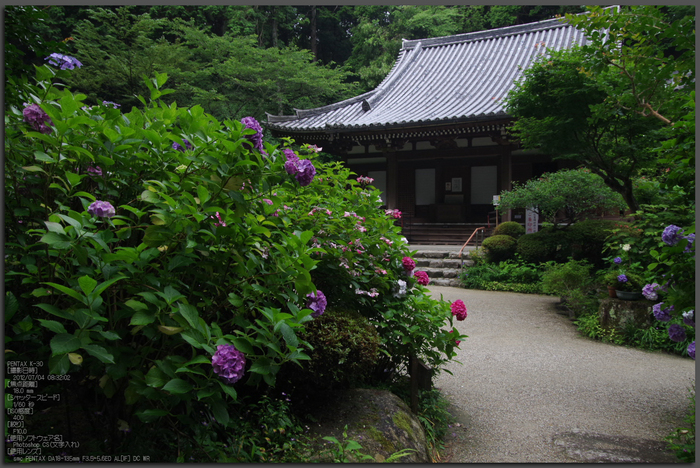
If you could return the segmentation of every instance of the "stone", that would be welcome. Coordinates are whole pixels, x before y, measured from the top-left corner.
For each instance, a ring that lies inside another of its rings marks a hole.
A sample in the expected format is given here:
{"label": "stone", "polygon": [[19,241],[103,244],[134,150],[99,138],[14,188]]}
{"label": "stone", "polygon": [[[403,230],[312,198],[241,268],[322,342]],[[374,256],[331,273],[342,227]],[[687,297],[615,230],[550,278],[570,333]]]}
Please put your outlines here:
{"label": "stone", "polygon": [[[427,443],[424,431],[419,421],[406,404],[397,396],[389,391],[376,389],[351,389],[339,391],[317,408],[309,416],[316,421],[310,428],[311,435],[315,436],[314,450],[316,454],[311,460],[322,462],[333,462],[327,452],[333,446],[322,437],[333,436],[345,446],[348,440],[353,440],[361,445],[360,453],[372,456],[376,462],[384,461],[394,453],[406,449],[415,450],[408,455],[396,460],[401,463],[430,463]],[[347,441],[343,439],[344,427],[347,426]],[[352,462],[363,461],[350,458]]]}
{"label": "stone", "polygon": [[621,331],[630,324],[638,328],[646,328],[652,325],[653,321],[652,307],[654,302],[646,300],[631,301],[609,298],[600,300],[599,317],[599,323],[603,329],[616,329]]}

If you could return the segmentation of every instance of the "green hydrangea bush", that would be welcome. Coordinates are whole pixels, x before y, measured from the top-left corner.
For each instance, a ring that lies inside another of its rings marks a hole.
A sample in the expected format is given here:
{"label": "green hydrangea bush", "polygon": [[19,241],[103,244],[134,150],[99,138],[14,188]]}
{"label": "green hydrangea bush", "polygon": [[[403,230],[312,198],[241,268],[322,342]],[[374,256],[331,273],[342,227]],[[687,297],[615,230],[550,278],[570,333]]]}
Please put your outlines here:
{"label": "green hydrangea bush", "polygon": [[244,397],[273,387],[282,365],[305,366],[311,348],[301,332],[329,306],[340,304],[365,316],[380,334],[380,351],[399,368],[415,354],[437,369],[454,357],[455,341],[467,337],[455,330],[449,304],[431,298],[404,265],[410,255],[391,216],[382,211],[377,190],[355,180],[349,170],[336,163],[324,164],[315,159],[317,147],[292,148],[292,140],[276,146],[264,141],[262,127],[252,118],[219,122],[200,107],[186,108],[164,103],[166,74],[147,80],[151,99],[139,98],[144,108],[120,109],[116,102],[87,106],[85,96],[59,86],[65,71],[47,65],[37,68],[37,83],[17,87],[23,107],[11,106],[5,117],[6,353],[14,359],[46,362],[49,372],[91,382],[95,393],[117,409],[112,416],[130,425],[155,423],[177,431],[203,423],[198,416],[203,408],[224,431],[235,427],[229,408]]}

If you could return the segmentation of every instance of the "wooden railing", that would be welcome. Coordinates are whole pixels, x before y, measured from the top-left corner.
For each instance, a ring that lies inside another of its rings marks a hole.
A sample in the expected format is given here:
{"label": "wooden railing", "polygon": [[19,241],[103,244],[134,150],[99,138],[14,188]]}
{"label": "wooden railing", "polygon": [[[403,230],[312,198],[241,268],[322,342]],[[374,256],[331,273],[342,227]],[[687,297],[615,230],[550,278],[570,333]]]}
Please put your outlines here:
{"label": "wooden railing", "polygon": [[[464,244],[460,250],[459,255],[461,260],[463,250],[464,250],[469,243],[473,239],[475,235],[480,232],[482,235],[482,241],[483,239],[483,233],[484,227],[479,227],[474,230],[474,231],[469,238]],[[478,240],[477,242],[477,247],[478,245]]]}

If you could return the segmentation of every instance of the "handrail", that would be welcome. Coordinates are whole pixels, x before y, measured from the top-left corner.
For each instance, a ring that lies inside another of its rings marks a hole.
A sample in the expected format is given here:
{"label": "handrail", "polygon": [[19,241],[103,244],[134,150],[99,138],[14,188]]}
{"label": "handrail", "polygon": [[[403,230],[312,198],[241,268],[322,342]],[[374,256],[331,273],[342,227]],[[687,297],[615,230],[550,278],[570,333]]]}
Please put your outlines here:
{"label": "handrail", "polygon": [[483,227],[476,227],[474,231],[469,238],[462,247],[459,252],[460,260],[462,256],[462,253],[464,249],[476,234],[479,230],[481,230],[486,229]]}

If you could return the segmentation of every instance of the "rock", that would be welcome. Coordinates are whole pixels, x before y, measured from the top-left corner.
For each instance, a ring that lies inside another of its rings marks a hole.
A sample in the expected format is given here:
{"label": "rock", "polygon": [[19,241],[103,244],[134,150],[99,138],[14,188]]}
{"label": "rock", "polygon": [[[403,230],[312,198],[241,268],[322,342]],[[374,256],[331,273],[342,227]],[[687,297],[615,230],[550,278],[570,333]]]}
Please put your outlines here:
{"label": "rock", "polygon": [[612,329],[622,330],[630,323],[639,328],[646,328],[653,323],[652,307],[654,302],[646,300],[631,301],[607,298],[600,301],[599,318],[600,325],[604,329]]}
{"label": "rock", "polygon": [[[351,389],[340,391],[333,397],[327,400],[310,415],[317,422],[309,429],[317,441],[315,449],[319,455],[313,456],[313,461],[328,462],[332,461],[327,452],[333,446],[321,437],[333,436],[345,446],[348,440],[354,440],[362,446],[360,453],[372,456],[378,463],[388,459],[393,453],[406,449],[414,449],[410,454],[396,461],[402,463],[430,463],[426,438],[421,424],[408,407],[399,397],[388,391],[373,389]],[[343,439],[343,432],[347,425],[347,440]],[[352,462],[363,461],[350,458]]]}

